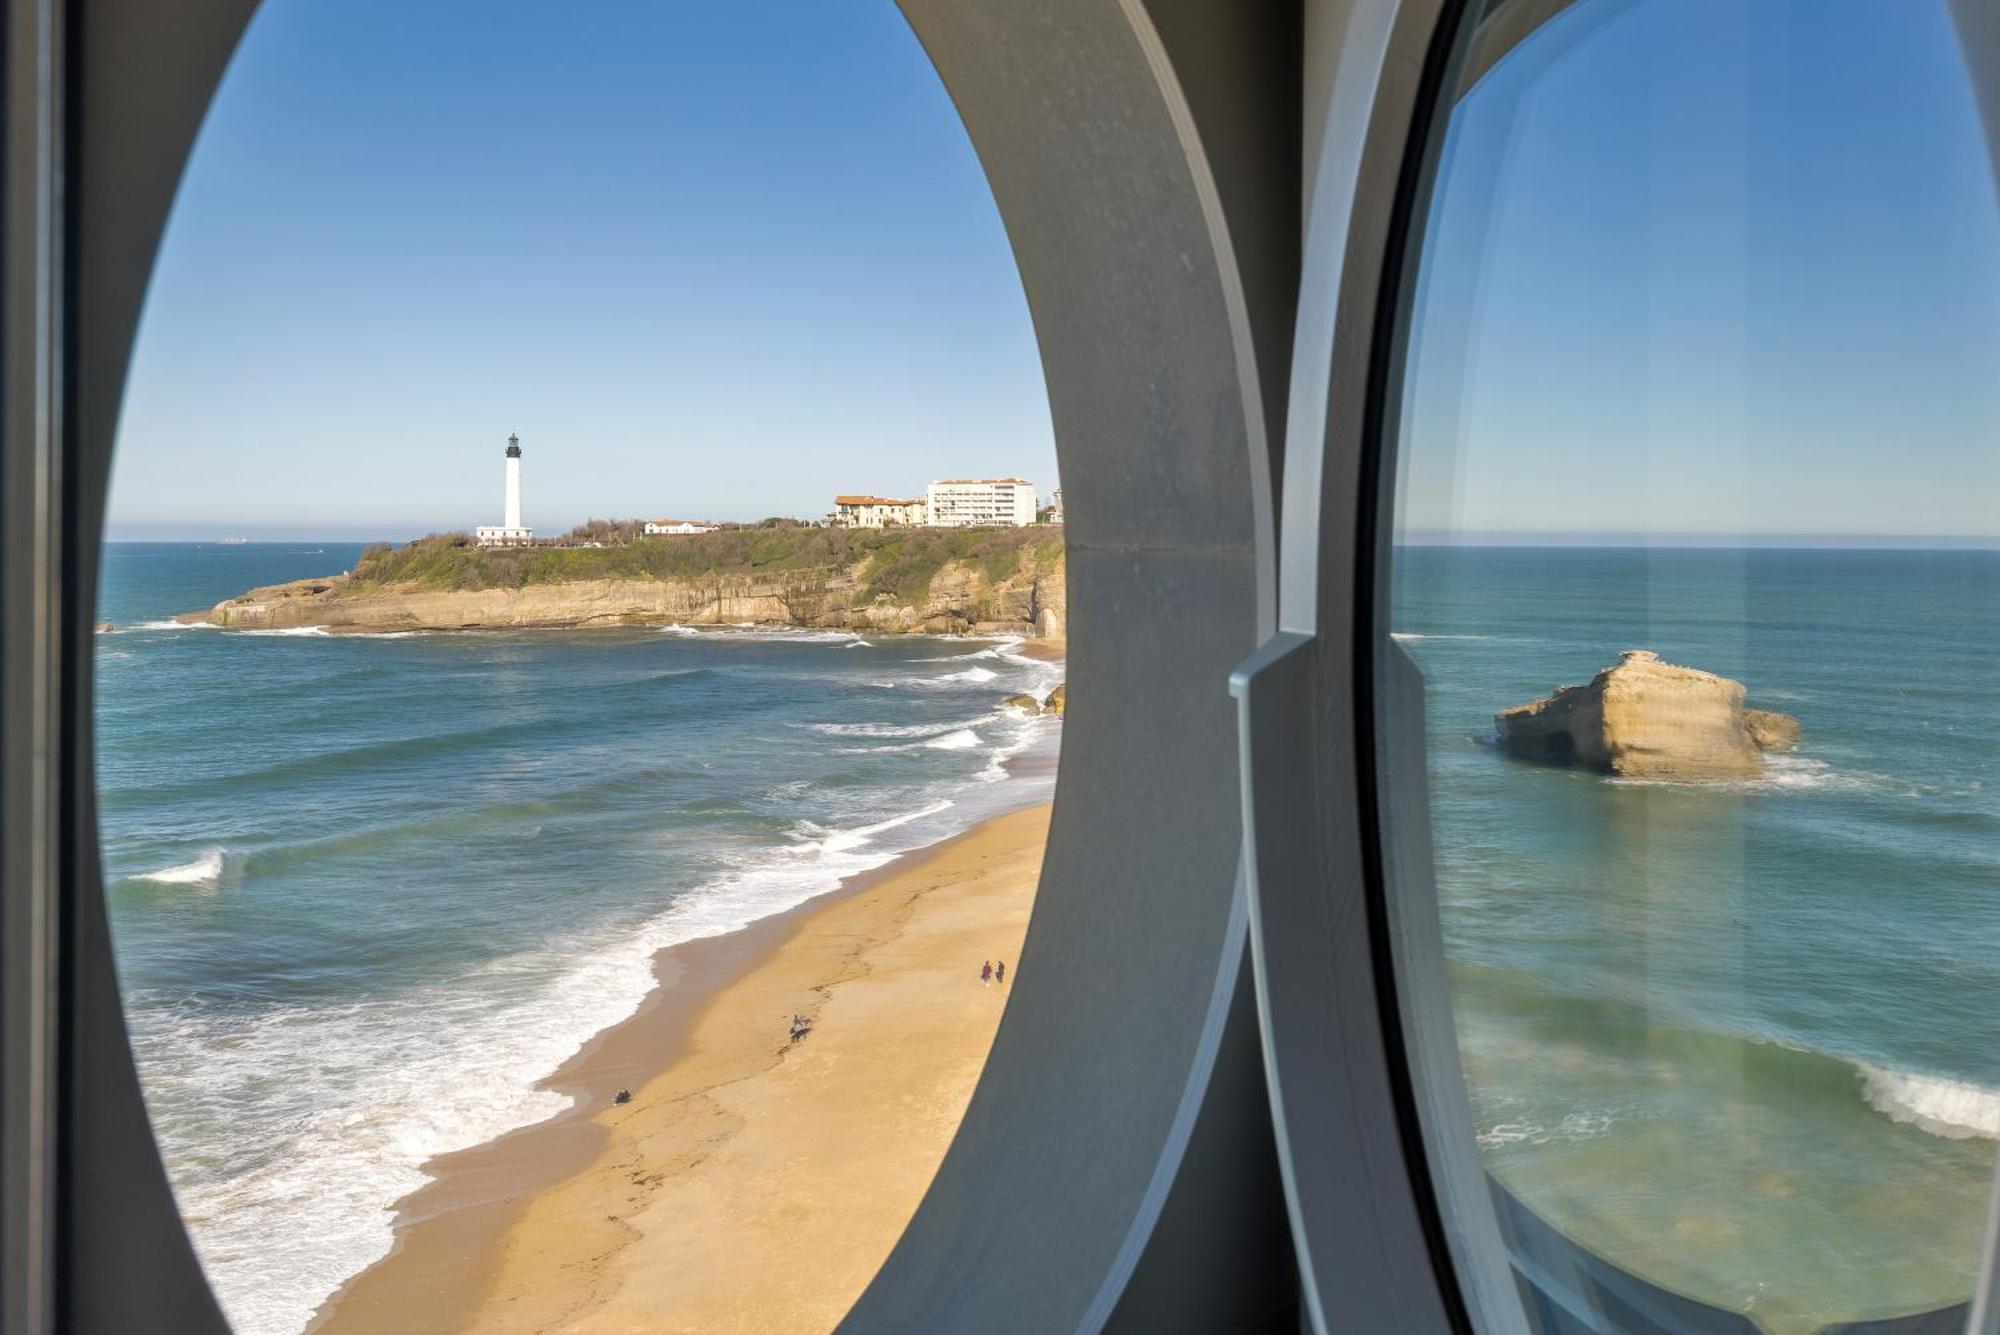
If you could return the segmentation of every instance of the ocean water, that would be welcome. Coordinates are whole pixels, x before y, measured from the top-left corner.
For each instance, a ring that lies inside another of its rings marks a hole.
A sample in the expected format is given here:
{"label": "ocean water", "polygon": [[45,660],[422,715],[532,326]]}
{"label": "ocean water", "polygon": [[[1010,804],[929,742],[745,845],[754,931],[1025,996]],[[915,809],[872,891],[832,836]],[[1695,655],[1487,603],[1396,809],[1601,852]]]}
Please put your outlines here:
{"label": "ocean water", "polygon": [[1047,692],[1061,668],[1017,655],[1006,642],[689,628],[354,636],[177,628],[166,619],[255,585],[347,569],[358,545],[110,544],[98,614],[119,628],[97,638],[98,776],[107,880],[120,972],[147,1102],[197,1248],[237,1330],[254,1335],[299,1331],[328,1292],[389,1248],[394,1200],[422,1183],[421,1162],[559,1112],[568,1100],[533,1088],[586,1038],[629,1014],[651,985],[650,955],[673,942],[730,931],[835,887],[839,879],[1049,794],[1060,724],[999,707],[1004,694]]}
{"label": "ocean water", "polygon": [[[1461,1044],[1486,1163],[1536,1210],[1597,1252],[1670,1288],[1749,1312],[1774,1333],[1962,1301],[1972,1287],[2000,1125],[2000,660],[2000,551],[1407,548],[1396,553],[1392,627],[1424,673],[1437,873]],[[1720,784],[1637,783],[1521,763],[1494,749],[1494,712],[1587,679],[1630,647],[1745,681],[1750,703],[1798,716],[1803,744],[1756,780]]]}

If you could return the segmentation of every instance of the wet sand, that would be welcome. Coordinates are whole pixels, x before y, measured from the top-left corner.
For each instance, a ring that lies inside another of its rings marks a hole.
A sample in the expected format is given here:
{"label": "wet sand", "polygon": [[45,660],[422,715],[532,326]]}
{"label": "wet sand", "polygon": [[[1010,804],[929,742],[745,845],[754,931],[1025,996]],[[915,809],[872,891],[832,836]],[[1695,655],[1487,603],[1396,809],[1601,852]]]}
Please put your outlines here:
{"label": "wet sand", "polygon": [[[1034,897],[1050,813],[1045,804],[999,817],[741,932],[670,948],[655,957],[659,985],[634,1017],[596,1037],[547,1082],[579,1100],[574,1112],[431,1163],[434,1181],[401,1203],[395,1250],[333,1295],[310,1329],[317,1335],[426,1335],[430,1332],[826,1332],[840,1319],[885,1257],[919,1201],[962,1115],[1011,987],[983,987],[977,973],[988,957],[1015,963]],[[796,1045],[786,1039],[792,1013],[814,1016],[814,1032]]]}
{"label": "wet sand", "polygon": [[1067,656],[1066,635],[1029,638],[1020,642],[1016,651],[1026,656],[1046,661],[1063,662]]}

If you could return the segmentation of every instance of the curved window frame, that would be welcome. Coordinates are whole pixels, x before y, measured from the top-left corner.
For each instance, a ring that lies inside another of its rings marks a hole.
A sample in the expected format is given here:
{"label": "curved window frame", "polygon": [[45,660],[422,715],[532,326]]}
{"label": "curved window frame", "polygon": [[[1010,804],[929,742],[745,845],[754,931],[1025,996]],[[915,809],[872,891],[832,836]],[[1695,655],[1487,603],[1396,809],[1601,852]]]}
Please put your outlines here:
{"label": "curved window frame", "polygon": [[[1433,884],[1423,766],[1384,777],[1377,764],[1382,732],[1421,735],[1421,678],[1386,633],[1386,532],[1405,344],[1447,89],[1462,89],[1572,4],[1572,0],[1382,0],[1321,6],[1325,65],[1311,92],[1321,139],[1306,244],[1281,507],[1279,632],[1231,677],[1239,701],[1252,926],[1265,1056],[1307,1309],[1316,1330],[1754,1331],[1747,1319],[1690,1302],[1605,1265],[1489,1185],[1475,1142],[1452,1014]],[[1993,1335],[2000,1330],[2000,1173],[1997,1169],[1976,1294],[1959,1308],[1851,1327],[1852,1335]],[[2000,10],[1975,0],[1947,1],[2000,177]],[[1416,869],[1391,890],[1386,868]]]}

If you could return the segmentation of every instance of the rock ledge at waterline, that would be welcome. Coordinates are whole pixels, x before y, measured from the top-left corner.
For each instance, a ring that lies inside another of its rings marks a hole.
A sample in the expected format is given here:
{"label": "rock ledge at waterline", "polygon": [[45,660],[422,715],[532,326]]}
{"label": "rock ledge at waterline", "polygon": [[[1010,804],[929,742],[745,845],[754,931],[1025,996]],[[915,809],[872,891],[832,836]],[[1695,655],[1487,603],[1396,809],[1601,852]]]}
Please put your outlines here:
{"label": "rock ledge at waterline", "polygon": [[1563,686],[1549,697],[1498,712],[1495,722],[1501,744],[1510,754],[1545,763],[1572,765],[1625,777],[1676,780],[1727,779],[1754,776],[1762,772],[1767,752],[1791,749],[1801,736],[1798,721],[1787,714],[1744,708],[1746,688],[1738,681],[1701,670],[1665,663],[1652,651],[1631,650],[1583,686]]}
{"label": "rock ledge at waterline", "polygon": [[438,535],[398,547],[372,547],[350,572],[254,589],[176,619],[241,631],[317,627],[336,633],[654,625],[746,625],[849,630],[856,633],[1007,634],[1056,638],[1066,632],[1065,551],[1061,528],[850,530],[791,525],[776,528],[739,526],[705,534],[657,538],[610,546],[480,549],[463,535]]}

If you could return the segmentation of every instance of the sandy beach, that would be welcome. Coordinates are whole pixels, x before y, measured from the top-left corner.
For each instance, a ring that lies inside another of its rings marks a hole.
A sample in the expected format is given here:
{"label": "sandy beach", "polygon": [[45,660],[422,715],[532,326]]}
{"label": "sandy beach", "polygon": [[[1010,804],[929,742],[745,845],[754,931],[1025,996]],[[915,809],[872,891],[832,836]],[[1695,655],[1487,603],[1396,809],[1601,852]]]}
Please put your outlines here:
{"label": "sandy beach", "polygon": [[[395,1251],[336,1292],[310,1328],[317,1335],[414,1335],[433,1332],[746,1332],[809,1335],[830,1330],[867,1284],[916,1207],[959,1122],[998,1025],[1036,888],[1050,813],[1046,804],[999,817],[742,932],[672,947],[655,959],[659,987],[635,1016],[594,1039],[547,1082],[579,1100],[575,1112],[432,1163],[434,1182],[402,1202]],[[1009,962],[1007,986],[983,987],[978,970],[989,957]],[[786,1037],[794,1012],[814,1017],[813,1032],[794,1046]]]}

